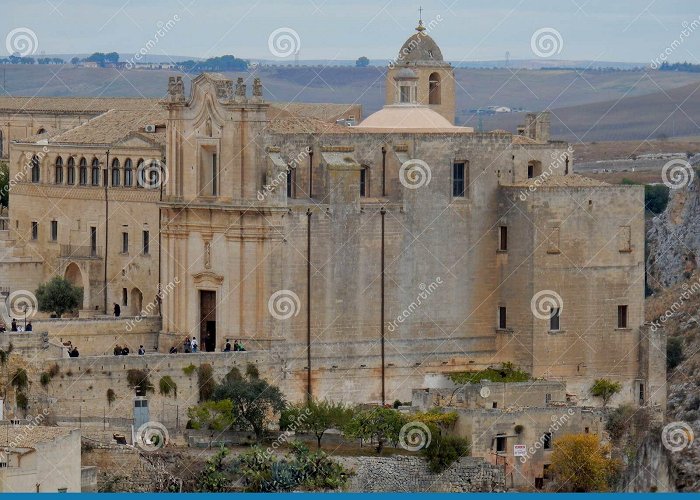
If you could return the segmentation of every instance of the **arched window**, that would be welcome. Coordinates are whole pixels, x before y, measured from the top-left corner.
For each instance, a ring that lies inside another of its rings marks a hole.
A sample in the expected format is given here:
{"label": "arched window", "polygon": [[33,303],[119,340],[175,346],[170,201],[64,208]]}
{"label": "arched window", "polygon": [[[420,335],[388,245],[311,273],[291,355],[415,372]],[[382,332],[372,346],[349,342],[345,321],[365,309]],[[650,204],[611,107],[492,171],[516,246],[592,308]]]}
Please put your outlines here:
{"label": "arched window", "polygon": [[115,158],[112,163],[112,186],[119,186],[120,184],[120,164],[119,159]]}
{"label": "arched window", "polygon": [[67,184],[70,185],[74,185],[75,183],[75,160],[73,157],[69,157],[67,164]]}
{"label": "arched window", "polygon": [[82,185],[87,185],[87,162],[85,158],[84,157],[80,159],[79,166],[79,184]]}
{"label": "arched window", "polygon": [[91,175],[91,184],[94,186],[99,186],[100,182],[100,168],[99,161],[97,158],[93,158],[92,162]]}
{"label": "arched window", "polygon": [[31,160],[31,181],[34,183],[38,183],[40,180],[40,163],[38,157],[34,154]]}
{"label": "arched window", "polygon": [[40,134],[45,134],[46,132],[45,128],[42,127],[37,130],[37,134],[39,135]]}
{"label": "arched window", "polygon": [[429,75],[429,105],[437,105],[441,104],[441,100],[440,77],[439,73],[435,72]]}
{"label": "arched window", "polygon": [[136,187],[144,187],[145,183],[144,174],[145,167],[144,169],[145,164],[143,159],[139,159],[137,163],[136,173],[137,175],[136,183]]}
{"label": "arched window", "polygon": [[55,168],[55,183],[58,184],[63,184],[63,160],[61,156],[56,157]]}
{"label": "arched window", "polygon": [[133,183],[132,165],[132,161],[130,158],[126,158],[124,166],[124,186],[131,187]]}

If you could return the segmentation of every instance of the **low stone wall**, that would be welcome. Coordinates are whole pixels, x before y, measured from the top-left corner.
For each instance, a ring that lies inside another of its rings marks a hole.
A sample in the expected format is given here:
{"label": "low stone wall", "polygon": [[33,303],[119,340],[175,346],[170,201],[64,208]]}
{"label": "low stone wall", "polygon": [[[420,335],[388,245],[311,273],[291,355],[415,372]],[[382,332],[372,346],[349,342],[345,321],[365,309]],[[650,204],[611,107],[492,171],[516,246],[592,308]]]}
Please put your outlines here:
{"label": "low stone wall", "polygon": [[424,459],[417,457],[394,456],[390,457],[370,457],[338,458],[345,466],[355,471],[350,481],[348,490],[355,492],[494,492],[505,491],[505,482],[503,468],[490,464],[479,458],[464,457],[440,474],[434,474],[430,472]]}
{"label": "low stone wall", "polygon": [[158,333],[161,327],[161,318],[156,316],[143,316],[145,317],[95,318],[78,318],[34,320],[32,324],[35,331],[46,331],[53,342],[60,343],[71,342],[73,346],[77,346],[81,356],[113,354],[114,344],[127,345],[134,354],[141,344],[151,353],[158,344]]}

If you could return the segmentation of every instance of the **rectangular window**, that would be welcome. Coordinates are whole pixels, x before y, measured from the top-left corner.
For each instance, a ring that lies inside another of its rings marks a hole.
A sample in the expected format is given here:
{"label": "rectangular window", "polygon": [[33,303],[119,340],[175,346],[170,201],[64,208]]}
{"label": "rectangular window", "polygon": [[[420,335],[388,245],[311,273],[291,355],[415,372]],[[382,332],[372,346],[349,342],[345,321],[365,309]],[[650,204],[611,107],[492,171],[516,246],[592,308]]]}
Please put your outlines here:
{"label": "rectangular window", "polygon": [[495,441],[496,439],[496,452],[505,452],[506,450],[506,436],[502,436],[498,435],[500,436],[496,436]]}
{"label": "rectangular window", "polygon": [[507,314],[506,307],[504,306],[499,306],[498,309],[498,328],[501,329],[506,329],[507,327]]}
{"label": "rectangular window", "polygon": [[465,162],[457,162],[453,164],[453,197],[465,197]]}
{"label": "rectangular window", "polygon": [[128,232],[122,232],[122,253],[127,254],[128,254],[129,247],[129,243]]}
{"label": "rectangular window", "polygon": [[128,295],[127,288],[123,288],[122,291],[122,301],[121,301],[123,306],[127,306],[128,304]]}
{"label": "rectangular window", "polygon": [[367,168],[363,168],[360,172],[360,197],[364,197],[368,196],[367,191]]}
{"label": "rectangular window", "polygon": [[590,430],[589,427],[585,427],[584,429],[584,433],[587,434],[591,431]]}
{"label": "rectangular window", "polygon": [[217,154],[213,152],[212,157],[212,166],[211,164],[212,172],[212,195],[217,197],[218,193],[218,173],[217,158]]}
{"label": "rectangular window", "polygon": [[527,177],[528,179],[532,179],[534,176],[534,165],[532,164],[528,164],[527,169]]}
{"label": "rectangular window", "polygon": [[410,90],[411,90],[409,86],[400,86],[400,102],[403,103],[410,103]]}
{"label": "rectangular window", "polygon": [[31,226],[31,239],[33,240],[37,240],[38,238],[38,222],[34,221],[32,221]]}
{"label": "rectangular window", "polygon": [[53,241],[57,241],[58,237],[58,222],[56,221],[51,221],[51,240]]}
{"label": "rectangular window", "polygon": [[628,327],[628,305],[618,305],[618,313],[617,328],[623,329]]}
{"label": "rectangular window", "polygon": [[499,229],[499,251],[503,252],[507,251],[508,247],[508,241],[507,226],[500,226]]}
{"label": "rectangular window", "polygon": [[644,388],[644,384],[641,384],[640,382],[639,391],[639,403],[640,405],[644,405],[645,399]]}
{"label": "rectangular window", "polygon": [[547,432],[543,436],[543,449],[551,449],[552,447],[552,433]]}
{"label": "rectangular window", "polygon": [[287,169],[286,188],[287,194],[287,198],[294,198],[295,173],[296,173],[295,169],[289,168]]}
{"label": "rectangular window", "polygon": [[560,328],[560,308],[556,308],[552,307],[550,311],[550,331],[558,331]]}
{"label": "rectangular window", "polygon": [[545,396],[545,404],[547,404],[551,401],[552,395],[551,397],[551,393],[546,393]]}
{"label": "rectangular window", "polygon": [[97,255],[97,228],[93,226],[94,227],[90,227],[90,234],[91,256],[94,256],[93,257]]}
{"label": "rectangular window", "polygon": [[149,254],[150,246],[150,233],[148,230],[144,230],[142,234],[143,240],[142,250],[144,255],[148,255]]}

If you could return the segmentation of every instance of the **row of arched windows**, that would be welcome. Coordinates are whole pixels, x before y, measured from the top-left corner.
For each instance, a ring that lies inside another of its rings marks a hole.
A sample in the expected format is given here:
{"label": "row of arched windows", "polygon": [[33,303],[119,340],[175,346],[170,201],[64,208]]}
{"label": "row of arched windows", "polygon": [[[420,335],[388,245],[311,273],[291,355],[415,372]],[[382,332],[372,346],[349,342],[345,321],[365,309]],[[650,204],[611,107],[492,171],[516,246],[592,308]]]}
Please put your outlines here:
{"label": "row of arched windows", "polygon": [[[76,185],[87,186],[87,185],[100,186],[102,181],[106,185],[107,179],[102,179],[100,162],[97,158],[93,158],[89,166],[86,158],[81,156],[77,166],[75,157],[69,156],[64,166],[64,157],[58,156],[55,161],[54,168],[54,184]],[[128,158],[124,160],[123,166],[118,158],[114,158],[111,163],[111,187],[121,186],[128,187],[143,187],[152,179],[146,178],[151,175],[145,171],[152,168],[144,168],[145,164],[144,159],[138,159],[135,173],[132,159]],[[31,182],[38,184],[41,180],[40,159],[35,155],[31,161]],[[158,164],[154,160],[151,165]],[[137,179],[138,174],[141,178]]]}

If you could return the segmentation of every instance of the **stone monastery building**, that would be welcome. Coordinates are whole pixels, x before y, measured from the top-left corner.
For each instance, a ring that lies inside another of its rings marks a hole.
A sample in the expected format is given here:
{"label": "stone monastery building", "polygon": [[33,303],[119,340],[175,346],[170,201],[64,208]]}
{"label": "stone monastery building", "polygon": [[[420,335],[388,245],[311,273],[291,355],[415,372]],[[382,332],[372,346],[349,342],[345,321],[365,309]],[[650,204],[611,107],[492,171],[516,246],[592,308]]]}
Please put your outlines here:
{"label": "stone monastery building", "polygon": [[185,335],[197,337],[205,351],[221,351],[227,339],[240,339],[249,351],[263,351],[276,361],[268,368],[284,374],[283,386],[290,399],[302,400],[307,395],[361,402],[410,400],[412,389],[423,386],[426,374],[480,369],[507,361],[539,378],[567,382],[567,393],[585,394],[595,378],[607,377],[624,384],[618,400],[639,404],[663,398],[663,355],[652,347],[652,334],[644,326],[644,215],[642,187],[609,185],[574,174],[574,153],[567,143],[550,139],[549,113],[530,113],[517,133],[502,131],[481,132],[454,124],[456,84],[452,68],[421,23],[387,71],[385,108],[361,120],[360,106],[267,103],[260,80],[234,82],[220,74],[203,73],[192,80],[188,94],[181,77],[171,77],[164,99],[0,98],[0,155],[10,163],[10,212],[0,231],[0,285],[7,292],[33,289],[53,276],[60,275],[85,289],[81,317],[107,315],[118,302],[125,316],[161,316],[160,330],[154,333],[159,353],[181,344]]}

